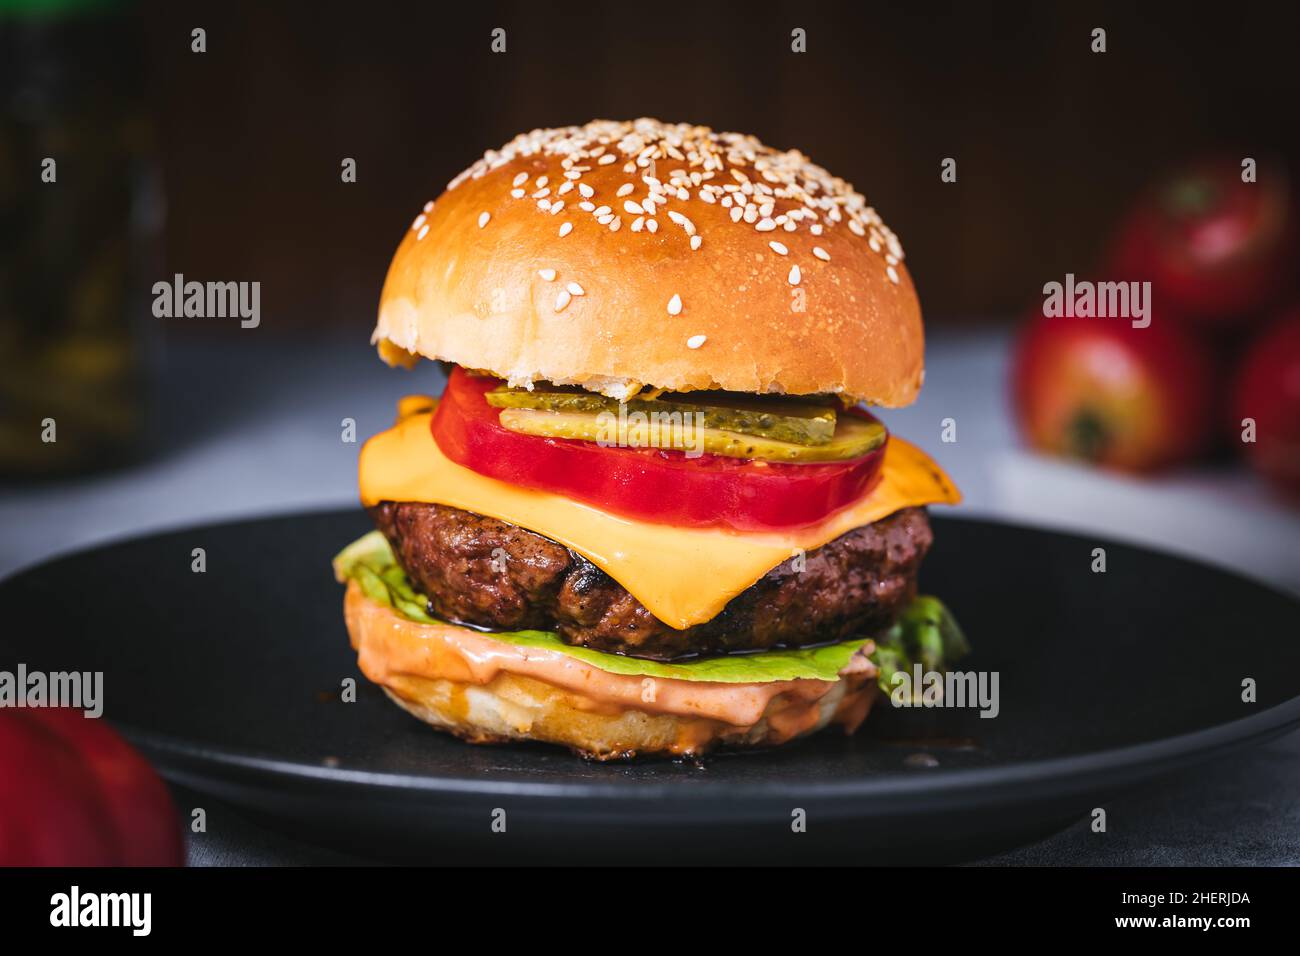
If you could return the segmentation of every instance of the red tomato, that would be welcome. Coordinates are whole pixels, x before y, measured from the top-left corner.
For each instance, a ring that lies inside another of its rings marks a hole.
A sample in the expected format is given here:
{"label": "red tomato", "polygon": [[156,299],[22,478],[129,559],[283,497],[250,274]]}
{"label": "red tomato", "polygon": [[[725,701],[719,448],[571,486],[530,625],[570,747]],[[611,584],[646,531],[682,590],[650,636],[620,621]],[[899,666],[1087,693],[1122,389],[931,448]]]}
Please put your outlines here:
{"label": "red tomato", "polygon": [[143,759],[101,720],[86,718],[78,710],[35,708],[0,710],[0,866],[25,866],[182,865],[184,857],[181,833],[167,788]]}
{"label": "red tomato", "polygon": [[1295,208],[1287,175],[1273,159],[1260,164],[1256,183],[1244,183],[1239,159],[1206,160],[1183,170],[1146,193],[1120,230],[1106,271],[1109,278],[1151,280],[1155,301],[1167,312],[1209,325],[1224,326],[1241,324],[1252,319],[1284,293],[1294,278],[1297,250]]}
{"label": "red tomato", "polygon": [[1212,415],[1216,376],[1214,364],[1204,344],[1157,312],[1147,328],[1133,328],[1127,319],[1034,316],[1021,332],[1013,360],[1013,395],[1016,413],[1025,440],[1036,449],[1123,470],[1144,471],[1189,460],[1202,450],[1215,432]]}
{"label": "red tomato", "polygon": [[1294,308],[1251,344],[1238,370],[1234,392],[1236,439],[1241,440],[1242,419],[1250,418],[1255,420],[1255,442],[1243,444],[1248,458],[1256,470],[1287,496],[1300,502],[1300,308]]}
{"label": "red tomato", "polygon": [[722,526],[751,532],[812,524],[863,496],[878,480],[884,448],[847,462],[804,464],[769,463],[710,455],[688,458],[682,451],[604,447],[594,442],[546,438],[515,433],[499,425],[499,411],[483,399],[483,394],[500,383],[493,378],[472,376],[455,367],[432,422],[432,431],[440,449],[450,459],[481,474],[518,486],[561,494],[628,517],[686,527]]}

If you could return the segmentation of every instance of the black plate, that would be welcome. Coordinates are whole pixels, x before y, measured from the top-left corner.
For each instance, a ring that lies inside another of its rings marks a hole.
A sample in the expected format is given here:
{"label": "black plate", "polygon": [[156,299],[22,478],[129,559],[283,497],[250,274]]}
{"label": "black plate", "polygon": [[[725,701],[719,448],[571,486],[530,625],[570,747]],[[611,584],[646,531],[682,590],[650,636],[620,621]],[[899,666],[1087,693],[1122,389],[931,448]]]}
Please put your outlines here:
{"label": "black plate", "polygon": [[[461,862],[503,858],[575,860],[923,860],[964,858],[1009,847],[1062,826],[1116,795],[1176,768],[1279,733],[1300,721],[1300,602],[1254,582],[1195,563],[1123,545],[982,521],[935,518],[936,544],[923,571],[924,590],[941,595],[961,620],[976,649],[962,668],[999,672],[1001,716],[981,720],[974,711],[879,709],[856,738],[831,732],[772,751],[715,756],[700,764],[663,761],[595,765],[545,746],[473,747],[441,735],[401,712],[359,675],[341,618],[341,591],[328,569],[332,553],[368,528],[364,514],[351,510],[211,526],[126,542],[52,561],[0,583],[0,666],[104,671],[106,714],[174,781],[214,794],[300,835],[381,856]],[[358,701],[340,701],[341,681],[358,678]],[[1242,680],[1258,681],[1258,703],[1242,702]],[[1092,573],[1093,548],[1106,548],[1106,573]],[[191,571],[193,548],[206,551],[206,573]],[[801,810],[807,830],[793,832]]]}

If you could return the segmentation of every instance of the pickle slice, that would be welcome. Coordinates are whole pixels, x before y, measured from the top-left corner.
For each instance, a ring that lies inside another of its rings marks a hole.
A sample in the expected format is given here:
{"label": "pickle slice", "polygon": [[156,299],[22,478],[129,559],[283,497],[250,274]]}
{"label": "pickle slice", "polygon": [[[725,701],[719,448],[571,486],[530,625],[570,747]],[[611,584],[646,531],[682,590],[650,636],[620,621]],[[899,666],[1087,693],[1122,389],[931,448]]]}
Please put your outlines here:
{"label": "pickle slice", "polygon": [[[837,414],[833,405],[775,396],[751,396],[713,391],[688,393],[665,393],[652,398],[634,398],[625,403],[628,412],[688,415],[703,414],[704,427],[802,445],[822,445],[830,442],[835,435]],[[619,413],[619,400],[579,389],[551,386],[536,387],[531,391],[502,386],[485,394],[488,403],[498,408],[522,408],[548,411],[597,414],[601,412]]]}
{"label": "pickle slice", "polygon": [[499,423],[511,431],[544,437],[585,440],[616,447],[649,447],[680,450],[690,454],[708,453],[730,457],[788,463],[804,463],[849,460],[880,448],[886,442],[887,432],[881,423],[852,416],[841,416],[831,440],[821,445],[806,445],[699,425],[697,420],[677,413],[655,418],[629,410],[623,417],[616,412],[561,411],[527,408],[504,408],[500,414]]}

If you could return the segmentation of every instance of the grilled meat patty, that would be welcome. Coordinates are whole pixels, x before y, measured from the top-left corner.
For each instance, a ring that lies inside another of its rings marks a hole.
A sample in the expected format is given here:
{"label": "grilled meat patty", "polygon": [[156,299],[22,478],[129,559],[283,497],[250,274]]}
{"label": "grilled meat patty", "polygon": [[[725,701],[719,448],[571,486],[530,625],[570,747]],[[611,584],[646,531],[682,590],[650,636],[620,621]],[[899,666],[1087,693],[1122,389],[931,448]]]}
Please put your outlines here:
{"label": "grilled meat patty", "polygon": [[849,532],[800,558],[784,561],[735,598],[713,620],[679,631],[658,620],[619,584],[585,558],[546,537],[499,520],[440,505],[414,502],[382,502],[369,511],[412,582],[428,599],[430,613],[448,621],[495,630],[538,629],[556,631],[566,643],[648,659],[667,660],[691,656],[827,643],[873,632],[890,624],[915,593],[918,568],[933,539],[924,508],[906,508],[867,526]]}

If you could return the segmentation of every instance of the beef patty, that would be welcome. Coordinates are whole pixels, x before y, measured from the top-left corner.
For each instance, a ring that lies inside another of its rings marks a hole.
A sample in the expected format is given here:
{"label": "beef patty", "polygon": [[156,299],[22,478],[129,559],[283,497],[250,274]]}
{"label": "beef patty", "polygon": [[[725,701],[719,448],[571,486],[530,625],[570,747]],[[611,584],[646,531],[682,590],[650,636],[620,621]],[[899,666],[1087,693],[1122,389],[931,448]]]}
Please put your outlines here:
{"label": "beef patty", "polygon": [[427,596],[430,613],[445,620],[495,630],[538,629],[556,631],[566,643],[643,658],[668,660],[695,655],[819,644],[871,633],[890,624],[915,593],[918,568],[933,539],[924,508],[908,508],[848,533],[801,557],[783,562],[734,599],[713,620],[678,631],[654,617],[629,592],[585,558],[543,536],[499,520],[440,505],[410,502],[382,502],[369,510],[414,586]]}

